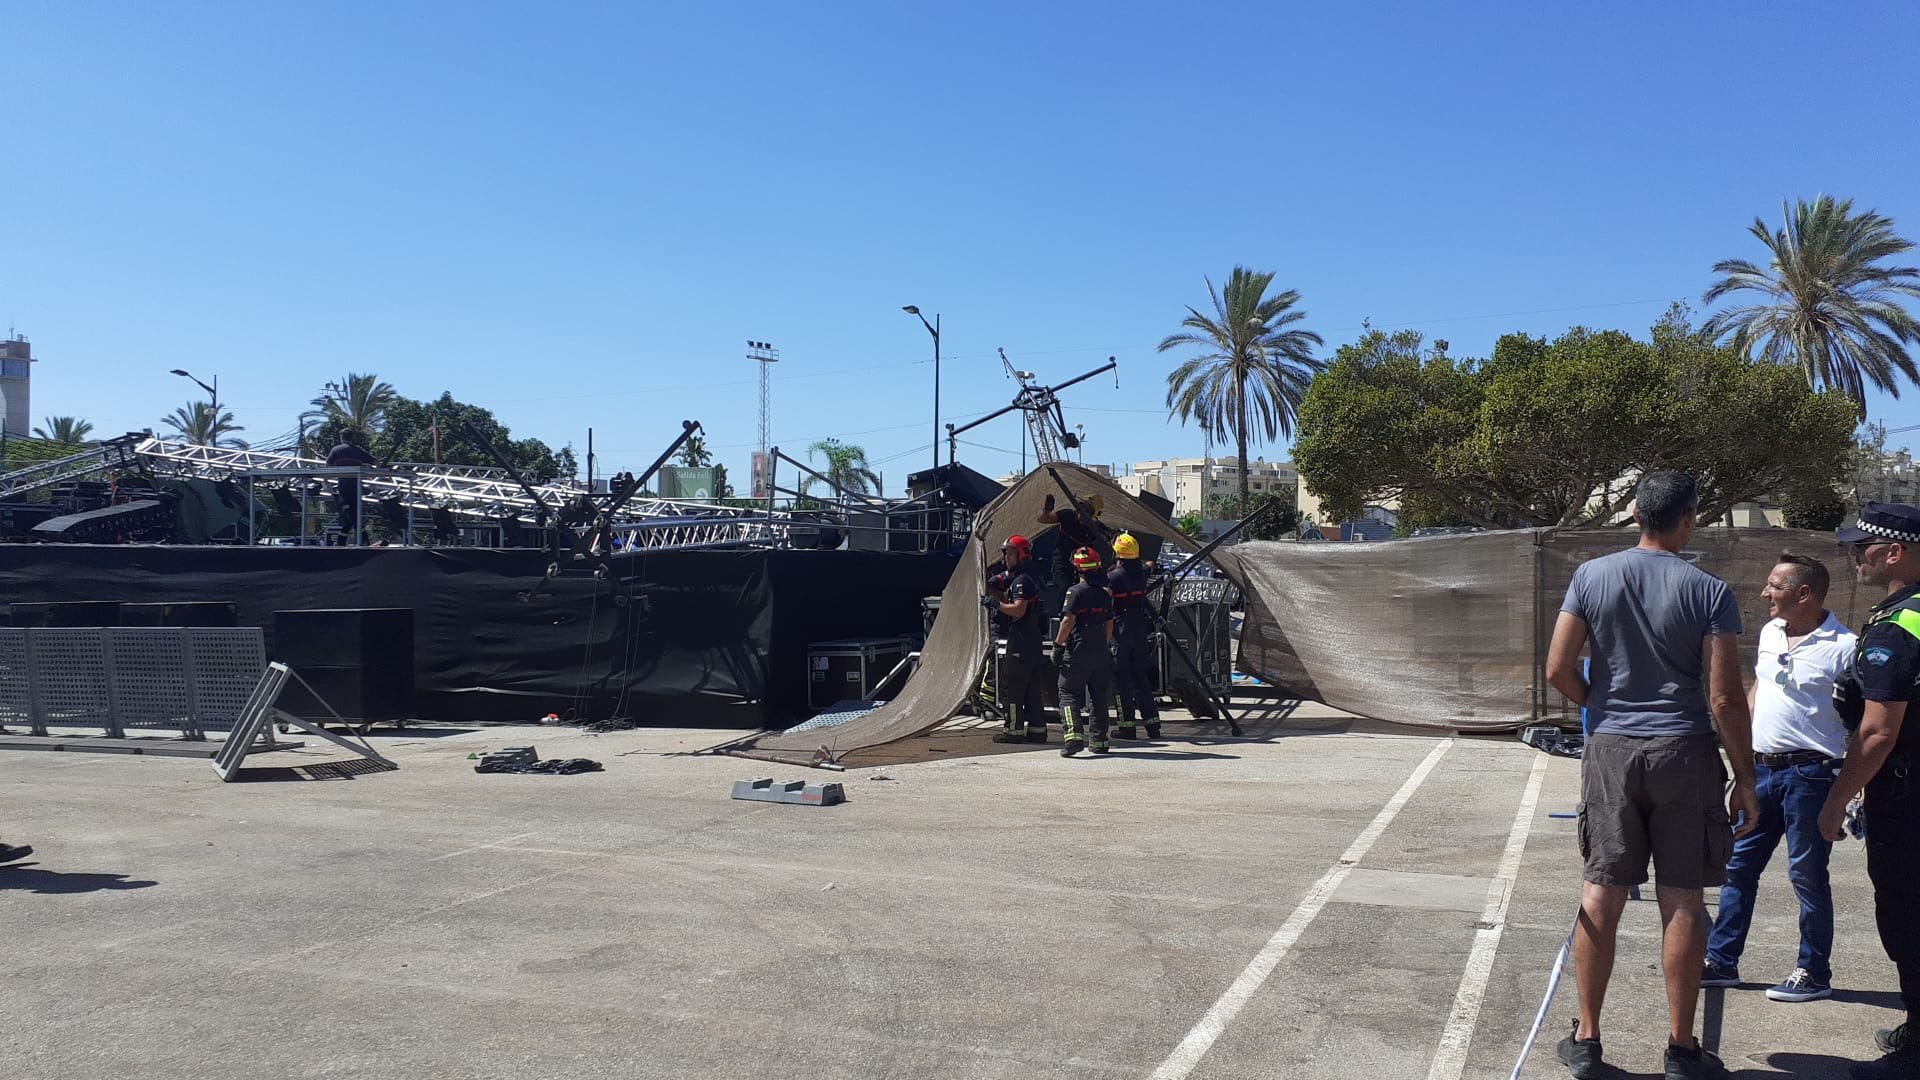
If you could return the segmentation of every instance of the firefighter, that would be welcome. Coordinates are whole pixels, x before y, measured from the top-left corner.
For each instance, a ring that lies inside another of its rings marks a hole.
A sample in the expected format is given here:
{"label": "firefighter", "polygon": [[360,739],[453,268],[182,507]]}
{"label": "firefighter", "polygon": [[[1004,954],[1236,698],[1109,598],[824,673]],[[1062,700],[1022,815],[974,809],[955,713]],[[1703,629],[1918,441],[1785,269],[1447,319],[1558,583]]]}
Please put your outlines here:
{"label": "firefighter", "polygon": [[994,692],[995,700],[1004,715],[1003,730],[992,738],[997,743],[1046,743],[1046,719],[1042,697],[1043,643],[1046,618],[1039,595],[1039,584],[1031,575],[1032,548],[1029,539],[1017,534],[1009,537],[1001,546],[1005,570],[990,578],[982,603],[992,617],[994,636],[1005,641],[1005,654],[998,667]]}
{"label": "firefighter", "polygon": [[1062,590],[1070,588],[1079,578],[1071,562],[1071,555],[1081,549],[1094,550],[1104,567],[1112,563],[1111,551],[1104,539],[1111,535],[1099,518],[1103,508],[1103,498],[1095,492],[1076,502],[1075,506],[1056,510],[1056,499],[1051,493],[1046,496],[1038,522],[1057,526],[1053,559],[1053,583]]}
{"label": "firefighter", "polygon": [[[1060,653],[1059,697],[1065,741],[1061,754],[1070,757],[1087,748],[1097,755],[1109,753],[1107,701],[1111,694],[1112,595],[1106,587],[1100,556],[1091,548],[1082,547],[1070,556],[1081,580],[1068,591],[1055,644]],[[1090,732],[1080,726],[1091,716]]]}
{"label": "firefighter", "polygon": [[1147,599],[1149,566],[1141,561],[1139,542],[1130,533],[1122,532],[1113,543],[1117,563],[1108,573],[1108,588],[1114,601],[1113,676],[1119,707],[1115,738],[1136,739],[1136,713],[1151,740],[1160,738],[1161,732],[1153,684],[1154,646],[1150,607]]}

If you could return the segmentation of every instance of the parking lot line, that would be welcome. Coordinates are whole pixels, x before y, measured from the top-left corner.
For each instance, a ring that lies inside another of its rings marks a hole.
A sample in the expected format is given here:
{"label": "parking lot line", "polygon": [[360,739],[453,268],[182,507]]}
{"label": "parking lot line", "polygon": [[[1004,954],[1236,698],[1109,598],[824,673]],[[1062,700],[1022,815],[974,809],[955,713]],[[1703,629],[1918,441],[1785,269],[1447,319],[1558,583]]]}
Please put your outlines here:
{"label": "parking lot line", "polygon": [[1525,788],[1498,868],[1488,888],[1487,898],[1462,978],[1433,1062],[1427,1080],[1457,1080],[1462,1075],[1506,921],[1506,915],[1536,811],[1538,799],[1550,759],[1545,753],[1537,756]]}
{"label": "parking lot line", "polygon": [[1356,838],[1334,866],[1320,877],[1279,929],[1151,1076],[1151,1080],[1182,1080],[1190,1074],[1253,994],[1257,992],[1352,870],[1378,840],[1455,741],[1448,737],[1434,747],[1366,828]]}

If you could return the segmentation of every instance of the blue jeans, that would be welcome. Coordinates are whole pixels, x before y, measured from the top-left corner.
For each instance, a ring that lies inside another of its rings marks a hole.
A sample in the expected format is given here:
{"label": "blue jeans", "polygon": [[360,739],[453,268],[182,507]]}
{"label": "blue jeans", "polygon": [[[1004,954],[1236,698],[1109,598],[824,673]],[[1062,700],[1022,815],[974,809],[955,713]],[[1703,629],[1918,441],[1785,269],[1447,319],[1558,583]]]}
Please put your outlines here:
{"label": "blue jeans", "polygon": [[1759,879],[1781,838],[1787,839],[1788,876],[1800,903],[1798,965],[1820,984],[1830,983],[1834,916],[1828,869],[1831,844],[1819,834],[1818,819],[1834,779],[1836,764],[1823,760],[1782,767],[1756,766],[1760,819],[1757,829],[1735,843],[1721,891],[1717,916],[1709,938],[1707,960],[1719,968],[1737,968],[1752,918]]}

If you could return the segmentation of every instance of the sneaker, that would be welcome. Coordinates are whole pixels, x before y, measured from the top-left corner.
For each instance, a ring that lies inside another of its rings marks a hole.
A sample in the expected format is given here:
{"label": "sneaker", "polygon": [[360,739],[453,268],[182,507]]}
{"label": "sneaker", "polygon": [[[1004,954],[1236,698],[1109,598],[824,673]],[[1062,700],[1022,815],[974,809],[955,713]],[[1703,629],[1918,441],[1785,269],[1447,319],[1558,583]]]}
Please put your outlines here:
{"label": "sneaker", "polygon": [[1885,1053],[1891,1053],[1901,1050],[1911,1037],[1908,1024],[1904,1023],[1894,1028],[1877,1030],[1875,1034],[1875,1043],[1880,1050]]}
{"label": "sneaker", "polygon": [[1766,991],[1766,995],[1770,1000],[1786,1002],[1805,1002],[1831,997],[1831,987],[1826,983],[1814,980],[1805,968],[1796,968],[1784,981]]}
{"label": "sneaker", "polygon": [[1714,1054],[1698,1046],[1690,1050],[1669,1045],[1666,1050],[1664,1076],[1666,1080],[1724,1080],[1730,1075],[1721,1060]]}
{"label": "sneaker", "polygon": [[1602,1045],[1599,1039],[1577,1040],[1578,1022],[1576,1018],[1568,1035],[1558,1044],[1556,1051],[1559,1058],[1568,1068],[1571,1075],[1578,1080],[1593,1080],[1608,1074],[1602,1060]]}
{"label": "sneaker", "polygon": [[1107,755],[1110,751],[1110,744],[1102,742],[1095,742],[1089,748],[1091,752],[1096,755]]}
{"label": "sneaker", "polygon": [[1725,1080],[1730,1076],[1721,1059],[1700,1045],[1689,1050],[1669,1044],[1666,1049],[1664,1063],[1664,1080]]}
{"label": "sneaker", "polygon": [[34,849],[28,845],[10,845],[0,844],[0,863],[15,861],[31,855]]}
{"label": "sneaker", "polygon": [[1071,757],[1079,753],[1085,746],[1083,741],[1075,739],[1070,739],[1065,742],[1060,752],[1062,757]]}
{"label": "sneaker", "polygon": [[1709,960],[1704,964],[1700,985],[1704,988],[1732,988],[1741,985],[1741,979],[1737,968],[1720,966]]}
{"label": "sneaker", "polygon": [[1852,1064],[1849,1074],[1855,1080],[1912,1080],[1920,1075],[1920,1054],[1914,1047],[1902,1046],[1873,1061]]}

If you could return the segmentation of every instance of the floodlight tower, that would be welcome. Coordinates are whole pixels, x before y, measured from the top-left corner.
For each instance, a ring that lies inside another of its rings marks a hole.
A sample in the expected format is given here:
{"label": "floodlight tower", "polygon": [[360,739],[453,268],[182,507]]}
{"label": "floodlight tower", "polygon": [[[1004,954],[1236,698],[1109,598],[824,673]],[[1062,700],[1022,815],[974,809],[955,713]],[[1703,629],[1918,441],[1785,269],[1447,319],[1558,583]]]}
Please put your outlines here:
{"label": "floodlight tower", "polygon": [[778,361],[778,351],[768,342],[748,340],[747,359],[760,363],[758,384],[759,394],[759,417],[758,448],[761,459],[766,461],[770,448],[770,365]]}

